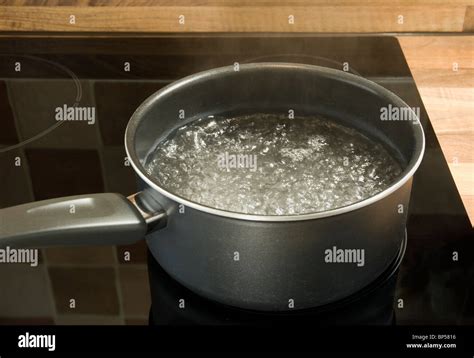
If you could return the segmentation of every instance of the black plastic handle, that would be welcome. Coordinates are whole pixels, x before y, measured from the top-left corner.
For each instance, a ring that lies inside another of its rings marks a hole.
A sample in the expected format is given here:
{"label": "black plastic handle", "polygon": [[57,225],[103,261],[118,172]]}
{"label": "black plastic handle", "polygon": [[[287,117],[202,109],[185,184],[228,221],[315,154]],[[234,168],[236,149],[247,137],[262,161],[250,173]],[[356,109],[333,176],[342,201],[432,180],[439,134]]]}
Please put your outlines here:
{"label": "black plastic handle", "polygon": [[[0,247],[36,247],[87,245],[117,245],[133,243],[143,238],[147,231],[147,223],[141,211],[131,202],[121,194],[106,193],[97,194],[73,196],[41,201],[0,209]],[[162,211],[155,216],[160,219],[166,216]]]}

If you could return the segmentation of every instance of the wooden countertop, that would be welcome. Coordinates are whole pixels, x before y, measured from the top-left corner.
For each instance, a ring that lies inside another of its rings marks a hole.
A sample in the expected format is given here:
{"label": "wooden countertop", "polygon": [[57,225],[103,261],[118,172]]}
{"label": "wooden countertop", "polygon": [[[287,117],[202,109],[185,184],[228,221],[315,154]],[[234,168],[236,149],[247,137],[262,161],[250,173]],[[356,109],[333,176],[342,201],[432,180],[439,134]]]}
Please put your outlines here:
{"label": "wooden countertop", "polygon": [[[400,36],[399,40],[438,139],[472,224],[474,225],[474,36]],[[432,173],[435,181],[436,173]]]}
{"label": "wooden countertop", "polygon": [[474,27],[474,4],[472,0],[395,0],[389,2],[383,0],[190,0],[0,0],[0,31],[50,31],[73,32],[453,32],[472,31]]}

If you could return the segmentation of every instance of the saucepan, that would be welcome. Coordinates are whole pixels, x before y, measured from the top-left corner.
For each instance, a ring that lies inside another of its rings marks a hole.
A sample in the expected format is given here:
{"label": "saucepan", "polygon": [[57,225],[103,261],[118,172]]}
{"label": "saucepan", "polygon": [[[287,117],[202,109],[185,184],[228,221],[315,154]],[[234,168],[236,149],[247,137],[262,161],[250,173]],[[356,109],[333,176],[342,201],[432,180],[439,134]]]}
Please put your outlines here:
{"label": "saucepan", "polygon": [[[122,245],[145,239],[152,255],[170,276],[194,292],[221,303],[242,308],[267,311],[285,311],[317,307],[341,300],[363,289],[388,268],[399,252],[404,238],[412,178],[422,159],[425,145],[423,129],[414,112],[396,95],[367,79],[341,71],[310,65],[286,63],[255,63],[218,68],[198,73],[182,79],[156,92],[143,102],[131,117],[125,132],[125,149],[144,190],[127,197],[111,193],[84,195],[34,202],[0,210],[0,247],[44,247],[58,245]],[[205,206],[165,190],[144,168],[145,159],[158,139],[187,122],[208,115],[225,115],[239,113],[288,113],[289,108],[300,115],[319,114],[334,118],[375,138],[399,156],[403,166],[402,172],[390,186],[376,195],[344,207],[321,212],[298,215],[254,215],[232,212]],[[364,250],[364,264],[326,262],[326,250]],[[412,120],[381,120],[381,108],[398,108],[410,112]]]}

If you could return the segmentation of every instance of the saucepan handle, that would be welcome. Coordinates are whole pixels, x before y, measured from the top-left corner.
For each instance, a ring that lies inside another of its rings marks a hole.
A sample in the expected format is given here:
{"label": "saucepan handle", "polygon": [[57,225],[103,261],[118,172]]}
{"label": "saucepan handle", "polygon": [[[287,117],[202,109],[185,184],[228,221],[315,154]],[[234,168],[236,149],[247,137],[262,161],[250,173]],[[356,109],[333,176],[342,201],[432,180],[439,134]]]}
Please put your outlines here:
{"label": "saucepan handle", "polygon": [[129,244],[142,239],[150,228],[163,227],[166,223],[166,214],[164,210],[155,207],[151,209],[152,205],[147,205],[142,193],[138,193],[127,198],[119,194],[109,193],[72,196],[29,203],[8,208],[0,209],[0,247],[34,247],[100,245],[116,245]]}

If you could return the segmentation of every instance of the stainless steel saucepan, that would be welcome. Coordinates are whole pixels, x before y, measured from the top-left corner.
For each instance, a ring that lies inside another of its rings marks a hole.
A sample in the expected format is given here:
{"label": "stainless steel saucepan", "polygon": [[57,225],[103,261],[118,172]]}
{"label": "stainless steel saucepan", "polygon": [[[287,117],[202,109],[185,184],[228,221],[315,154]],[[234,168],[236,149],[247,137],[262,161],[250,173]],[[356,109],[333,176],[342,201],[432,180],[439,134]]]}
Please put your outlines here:
{"label": "stainless steel saucepan", "polygon": [[[282,63],[254,63],[240,66],[239,72],[232,66],[205,71],[182,79],[158,91],[143,102],[130,119],[125,134],[125,147],[132,165],[142,182],[144,191],[126,198],[118,194],[90,194],[30,203],[0,210],[0,246],[23,247],[42,247],[56,245],[99,245],[128,244],[145,238],[152,255],[172,277],[196,293],[225,304],[257,310],[278,311],[315,307],[338,301],[364,288],[384,271],[396,257],[403,240],[413,174],[421,162],[424,150],[424,136],[421,124],[417,121],[381,121],[381,108],[399,108],[413,113],[403,101],[391,92],[368,80],[340,71],[309,65]],[[185,123],[206,115],[250,113],[287,113],[290,108],[298,115],[325,115],[364,132],[380,141],[398,155],[403,164],[403,172],[391,186],[374,196],[348,206],[319,213],[285,216],[261,216],[230,212],[200,205],[165,190],[144,169],[145,158],[158,140]],[[325,250],[327,249],[364,250],[364,265],[325,262]],[[184,111],[186,120],[180,119],[180,111]]]}

